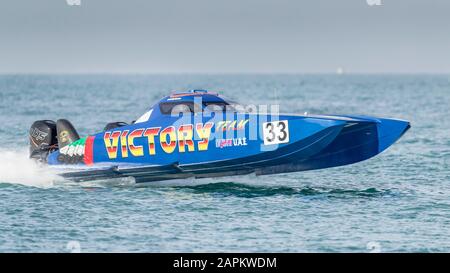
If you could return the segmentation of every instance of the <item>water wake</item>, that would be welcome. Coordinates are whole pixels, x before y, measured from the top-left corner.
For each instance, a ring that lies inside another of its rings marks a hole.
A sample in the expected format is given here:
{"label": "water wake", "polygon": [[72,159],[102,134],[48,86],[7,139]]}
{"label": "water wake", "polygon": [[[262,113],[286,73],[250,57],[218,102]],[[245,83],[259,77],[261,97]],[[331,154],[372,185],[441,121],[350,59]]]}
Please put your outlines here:
{"label": "water wake", "polygon": [[62,180],[58,176],[49,169],[44,166],[38,164],[28,158],[28,152],[25,150],[21,151],[3,150],[0,150],[0,183],[20,184],[28,186],[43,187],[52,187],[57,180]]}
{"label": "water wake", "polygon": [[175,188],[182,190],[188,190],[193,193],[206,194],[204,193],[225,196],[230,196],[250,198],[257,197],[263,197],[279,195],[288,196],[292,196],[336,198],[367,198],[388,196],[394,194],[391,190],[370,188],[366,189],[339,189],[317,188],[312,188],[308,187],[300,188],[284,186],[259,186],[229,182],[224,182],[222,183],[215,183],[190,186],[180,186]]}

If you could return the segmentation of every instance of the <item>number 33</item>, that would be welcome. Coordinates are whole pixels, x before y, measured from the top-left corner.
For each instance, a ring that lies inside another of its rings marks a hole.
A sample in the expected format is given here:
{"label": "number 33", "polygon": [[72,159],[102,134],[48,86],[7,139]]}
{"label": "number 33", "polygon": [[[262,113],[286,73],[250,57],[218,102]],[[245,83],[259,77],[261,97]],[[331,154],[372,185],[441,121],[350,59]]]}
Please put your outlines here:
{"label": "number 33", "polygon": [[285,143],[289,142],[289,132],[288,123],[287,119],[282,121],[276,121],[263,123],[263,131],[264,143],[265,145],[276,144]]}

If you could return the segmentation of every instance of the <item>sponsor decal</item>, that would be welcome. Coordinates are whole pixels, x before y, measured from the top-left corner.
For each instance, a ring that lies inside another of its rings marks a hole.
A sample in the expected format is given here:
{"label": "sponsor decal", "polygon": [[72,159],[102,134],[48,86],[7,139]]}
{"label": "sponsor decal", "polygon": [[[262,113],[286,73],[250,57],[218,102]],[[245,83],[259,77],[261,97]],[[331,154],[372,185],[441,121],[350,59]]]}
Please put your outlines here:
{"label": "sponsor decal", "polygon": [[178,133],[179,149],[180,152],[184,152],[186,151],[186,147],[189,152],[193,152],[195,149],[193,139],[193,126],[194,125],[191,124],[187,125],[183,125],[178,129]]}
{"label": "sponsor decal", "polygon": [[146,137],[147,137],[148,142],[149,154],[151,155],[155,155],[155,137],[160,131],[161,127],[154,127],[152,128],[147,128],[144,133],[143,135]]}
{"label": "sponsor decal", "polygon": [[201,151],[205,151],[208,149],[209,139],[211,132],[211,130],[214,125],[213,123],[207,123],[204,125],[200,123],[196,125],[196,127],[198,136],[202,139],[198,144],[198,150]]}
{"label": "sponsor decal", "polygon": [[89,137],[82,138],[67,145],[60,149],[59,150],[59,154],[58,159],[61,163],[68,164],[75,164],[84,163],[88,165],[93,164],[93,144],[95,137],[93,136],[87,136]]}
{"label": "sponsor decal", "polygon": [[162,149],[167,153],[173,153],[175,150],[177,142],[175,126],[170,126],[161,131],[160,136],[160,141]]}
{"label": "sponsor decal", "polygon": [[32,128],[30,131],[30,133],[31,137],[32,137],[37,140],[40,141],[44,140],[48,135],[48,133],[42,131],[36,128]]}
{"label": "sponsor decal", "polygon": [[117,158],[117,151],[119,140],[120,135],[121,137],[121,131],[116,131],[114,132],[105,132],[104,137],[104,141],[108,157],[108,158],[113,159]]}
{"label": "sponsor decal", "polygon": [[231,121],[221,121],[217,122],[217,130],[225,131],[230,130],[236,131],[245,129],[246,124],[249,122],[249,119],[247,119],[238,121],[237,120]]}
{"label": "sponsor decal", "polygon": [[68,157],[78,156],[82,156],[84,155],[84,151],[86,138],[82,138],[78,140],[73,142],[66,146],[60,149],[59,150],[60,154],[70,156]]}
{"label": "sponsor decal", "polygon": [[68,136],[69,134],[67,130],[64,130],[60,132],[59,137],[59,142],[64,143],[68,142],[69,140],[68,141]]}
{"label": "sponsor decal", "polygon": [[220,139],[216,139],[216,148],[221,148],[239,146],[246,146],[248,145],[247,140],[248,139],[244,137],[242,138],[238,138]]}
{"label": "sponsor decal", "polygon": [[[139,129],[132,131],[128,136],[128,146],[131,154],[136,157],[143,156],[144,154],[143,150],[144,150],[143,146],[141,145],[135,145],[134,141],[136,137],[137,138],[143,137],[142,136],[144,132],[144,129]],[[121,142],[126,142],[123,140],[126,139],[121,137]]]}
{"label": "sponsor decal", "polygon": [[[176,129],[174,126],[169,126],[163,129],[161,127],[141,128],[131,131],[127,130],[121,131],[109,131],[105,132],[103,137],[106,150],[109,159],[115,159],[120,155],[123,159],[130,156],[139,157],[146,155],[144,154],[156,155],[156,145],[159,145],[165,153],[170,154],[177,150],[181,153],[200,151],[206,151],[208,148],[209,141],[214,123],[208,121],[207,123],[189,124],[182,125]],[[146,146],[137,144],[137,139],[146,138]],[[197,138],[194,139],[194,133]],[[120,154],[118,152],[120,148]]]}
{"label": "sponsor decal", "polygon": [[[132,156],[139,157],[146,155],[156,155],[156,145],[159,145],[164,153],[169,154],[176,152],[185,153],[208,150],[212,130],[215,125],[217,130],[222,131],[234,130],[243,130],[249,121],[249,119],[242,120],[222,121],[215,123],[211,122],[192,124],[185,124],[178,127],[173,126],[169,126],[165,128],[158,127],[140,128],[134,130],[112,131],[108,131],[104,133],[103,137],[108,159],[125,158]],[[247,138],[235,138],[233,139],[222,139],[223,144],[216,142],[216,147],[247,146]],[[143,145],[142,139],[147,139]]]}

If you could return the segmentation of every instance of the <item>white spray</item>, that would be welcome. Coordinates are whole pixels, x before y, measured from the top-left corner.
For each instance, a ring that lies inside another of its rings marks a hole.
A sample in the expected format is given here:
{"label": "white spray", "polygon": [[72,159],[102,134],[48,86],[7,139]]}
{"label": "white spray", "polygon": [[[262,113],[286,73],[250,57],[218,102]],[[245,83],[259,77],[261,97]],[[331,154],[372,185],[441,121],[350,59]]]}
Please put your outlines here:
{"label": "white spray", "polygon": [[44,165],[40,165],[28,158],[28,151],[13,151],[0,149],[0,183],[22,184],[23,185],[39,187],[52,187],[57,180],[60,180],[57,175]]}

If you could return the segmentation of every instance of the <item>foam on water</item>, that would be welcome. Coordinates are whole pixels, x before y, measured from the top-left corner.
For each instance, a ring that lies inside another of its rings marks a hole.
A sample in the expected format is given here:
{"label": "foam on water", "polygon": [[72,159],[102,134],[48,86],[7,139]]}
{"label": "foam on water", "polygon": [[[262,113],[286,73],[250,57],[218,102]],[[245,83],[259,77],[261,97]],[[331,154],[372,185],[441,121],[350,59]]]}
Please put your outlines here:
{"label": "foam on water", "polygon": [[39,187],[52,187],[57,180],[62,180],[48,168],[33,161],[28,158],[28,153],[25,149],[20,151],[6,150],[1,149],[0,152],[0,183],[22,184],[23,185]]}

